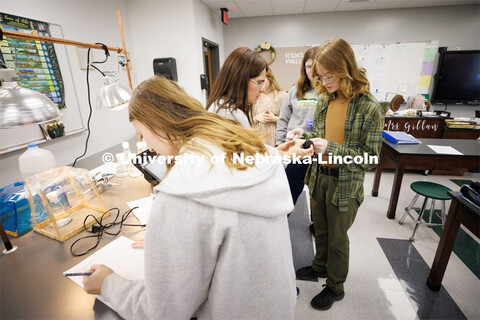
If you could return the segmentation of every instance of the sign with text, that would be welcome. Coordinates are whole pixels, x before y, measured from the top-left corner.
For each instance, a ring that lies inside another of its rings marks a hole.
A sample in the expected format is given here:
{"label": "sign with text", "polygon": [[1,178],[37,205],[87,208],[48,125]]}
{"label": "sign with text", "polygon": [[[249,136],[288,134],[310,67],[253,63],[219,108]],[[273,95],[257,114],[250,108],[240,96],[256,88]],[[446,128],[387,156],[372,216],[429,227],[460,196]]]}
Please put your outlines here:
{"label": "sign with text", "polygon": [[311,47],[309,46],[302,46],[300,47],[275,47],[276,57],[275,61],[269,66],[272,70],[273,74],[280,85],[285,91],[288,91],[297,81],[299,79],[302,66],[302,61],[304,53]]}
{"label": "sign with text", "polygon": [[417,138],[442,138],[443,127],[445,124],[444,119],[424,119],[420,118],[404,119],[392,119],[386,118],[385,121],[384,130],[391,131],[402,131],[411,134]]}

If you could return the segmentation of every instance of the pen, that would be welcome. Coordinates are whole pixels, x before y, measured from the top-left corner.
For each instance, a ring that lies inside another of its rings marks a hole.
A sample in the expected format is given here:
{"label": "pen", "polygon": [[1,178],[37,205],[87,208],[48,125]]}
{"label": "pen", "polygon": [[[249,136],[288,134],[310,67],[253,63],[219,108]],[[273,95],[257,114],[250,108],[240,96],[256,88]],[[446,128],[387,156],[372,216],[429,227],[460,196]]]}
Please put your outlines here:
{"label": "pen", "polygon": [[66,277],[73,276],[89,276],[94,273],[92,272],[83,272],[78,273],[68,273],[62,274]]}

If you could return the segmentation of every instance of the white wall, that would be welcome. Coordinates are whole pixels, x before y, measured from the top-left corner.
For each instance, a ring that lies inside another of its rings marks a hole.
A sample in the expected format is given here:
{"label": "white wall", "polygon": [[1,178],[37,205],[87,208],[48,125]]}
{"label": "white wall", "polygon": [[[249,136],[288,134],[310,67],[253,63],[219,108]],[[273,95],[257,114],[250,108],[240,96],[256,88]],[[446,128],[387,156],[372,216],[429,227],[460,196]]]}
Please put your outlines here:
{"label": "white wall", "polygon": [[[221,56],[223,62],[223,27],[218,16],[199,0],[105,0],[101,1],[79,0],[38,0],[34,1],[14,0],[0,0],[0,11],[16,15],[58,24],[62,26],[65,38],[90,43],[101,42],[111,46],[122,47],[116,10],[120,9],[126,40],[127,49],[131,54],[133,87],[153,75],[153,59],[160,57],[176,57],[179,83],[190,94],[204,103],[205,99],[201,90],[199,76],[203,72],[202,45],[201,38],[203,37],[219,44]],[[127,110],[116,112],[94,109],[91,124],[91,134],[87,156],[117,145],[122,141],[130,140],[135,134],[129,122]],[[40,146],[53,152],[59,166],[72,163],[76,156],[83,153],[86,134],[82,134],[44,143]],[[80,71],[74,47],[69,47],[70,68],[73,76],[83,118],[86,124],[88,113],[87,94],[85,79],[85,69]],[[21,179],[18,164],[18,157],[24,151],[17,151],[0,156],[0,188]],[[90,77],[92,101],[94,105],[101,82],[101,76],[95,70]],[[121,81],[126,84],[128,79],[124,71],[121,75]],[[101,53],[97,51],[94,56],[102,57]]]}
{"label": "white wall", "polygon": [[300,46],[308,44],[320,44],[331,38],[342,38],[351,43],[361,43],[395,41],[410,41],[439,40],[440,46],[448,46],[450,50],[459,47],[463,49],[480,49],[480,10],[478,4],[470,6],[456,6],[406,9],[319,13],[230,19],[228,26],[224,27],[225,49],[226,55],[239,46],[246,46],[252,48],[265,41],[275,46]]}
{"label": "white wall", "polygon": [[202,44],[201,40],[202,36],[218,44],[223,55],[223,26],[218,16],[200,0],[165,0],[159,1],[135,0],[127,2],[129,17],[130,32],[133,36],[133,53],[132,58],[135,62],[137,73],[138,83],[153,76],[153,58],[172,57],[176,58],[178,79],[179,84],[191,95],[205,104],[204,94],[200,88],[200,74],[204,73],[203,64]]}

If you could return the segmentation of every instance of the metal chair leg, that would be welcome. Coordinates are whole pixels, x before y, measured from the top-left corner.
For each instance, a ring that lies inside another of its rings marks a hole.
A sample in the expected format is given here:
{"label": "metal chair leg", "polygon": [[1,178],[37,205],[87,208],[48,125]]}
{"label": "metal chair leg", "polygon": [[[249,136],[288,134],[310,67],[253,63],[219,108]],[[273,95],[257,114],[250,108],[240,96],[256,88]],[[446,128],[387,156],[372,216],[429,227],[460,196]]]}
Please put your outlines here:
{"label": "metal chair leg", "polygon": [[401,219],[400,219],[398,223],[403,226],[404,220],[406,218],[407,214],[411,216],[414,221],[415,219],[410,213],[410,209],[411,211],[416,202],[419,196],[419,194],[415,194],[415,195],[408,207],[405,208],[405,212]]}
{"label": "metal chair leg", "polygon": [[434,212],[435,208],[435,199],[431,199],[431,206],[430,210],[429,219],[428,223],[431,224],[432,222],[432,216],[434,215],[435,211]]}
{"label": "metal chair leg", "polygon": [[442,213],[441,211],[442,225],[442,230],[443,228],[446,220],[446,216],[447,214],[445,204],[445,200],[442,200],[441,203],[441,207]]}
{"label": "metal chair leg", "polygon": [[425,197],[425,199],[423,203],[422,207],[415,225],[414,230],[411,237],[410,236],[409,241],[413,242],[414,240],[414,236],[419,226],[420,223],[421,225],[421,220],[426,208],[427,202],[429,198]]}

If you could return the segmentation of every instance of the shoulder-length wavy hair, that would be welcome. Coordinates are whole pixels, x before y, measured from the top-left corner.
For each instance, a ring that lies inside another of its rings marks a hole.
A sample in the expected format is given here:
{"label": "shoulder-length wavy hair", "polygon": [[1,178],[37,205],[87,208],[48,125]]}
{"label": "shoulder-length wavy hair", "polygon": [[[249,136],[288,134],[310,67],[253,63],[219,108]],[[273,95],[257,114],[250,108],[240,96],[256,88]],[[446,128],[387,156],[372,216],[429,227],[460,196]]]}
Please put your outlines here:
{"label": "shoulder-length wavy hair", "polygon": [[[225,163],[231,168],[244,170],[253,165],[243,164],[238,161],[233,161],[233,153],[242,153],[246,155],[264,154],[268,151],[262,140],[262,136],[255,134],[253,130],[244,128],[238,125],[236,121],[224,118],[216,114],[206,111],[201,103],[187,94],[177,83],[158,76],[155,76],[140,83],[133,92],[128,108],[130,121],[135,120],[143,124],[160,137],[168,139],[176,156],[183,147],[187,150],[198,151],[208,156],[212,153],[205,147],[200,144],[190,143],[195,138],[201,139],[221,148],[226,154]],[[168,167],[169,171],[173,164]]]}
{"label": "shoulder-length wavy hair", "polygon": [[316,47],[312,47],[305,52],[302,62],[300,73],[300,77],[297,82],[297,86],[296,97],[299,99],[305,99],[305,92],[313,88],[313,85],[309,79],[306,72],[305,67],[306,62],[310,59],[313,59],[313,56],[315,48]]}
{"label": "shoulder-length wavy hair", "polygon": [[[314,53],[313,76],[317,76],[316,71],[317,66],[320,65],[336,76],[340,78],[340,89],[345,97],[350,99],[360,93],[369,93],[369,82],[366,76],[366,69],[358,67],[353,50],[349,44],[344,39],[333,39],[327,41],[321,46],[316,48]],[[318,93],[327,93],[329,99],[333,99],[333,94],[328,94],[328,92],[321,82],[316,82],[315,87]]]}
{"label": "shoulder-length wavy hair", "polygon": [[250,79],[257,77],[264,69],[268,69],[266,61],[256,52],[246,47],[239,47],[232,52],[227,58],[222,66],[214,83],[207,102],[207,111],[215,102],[219,103],[222,99],[222,103],[217,107],[222,108],[227,108],[233,110],[239,109],[247,115],[250,124],[252,124],[252,106],[248,104],[247,100],[248,86]]}

